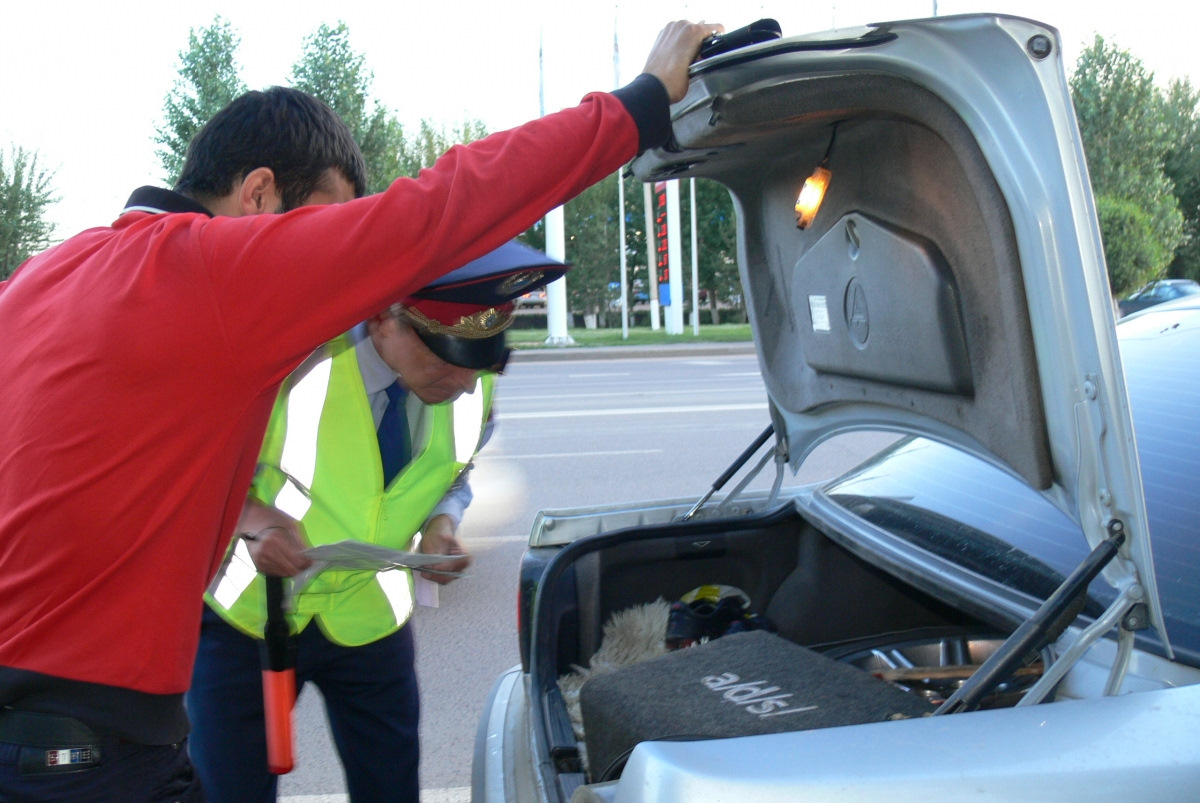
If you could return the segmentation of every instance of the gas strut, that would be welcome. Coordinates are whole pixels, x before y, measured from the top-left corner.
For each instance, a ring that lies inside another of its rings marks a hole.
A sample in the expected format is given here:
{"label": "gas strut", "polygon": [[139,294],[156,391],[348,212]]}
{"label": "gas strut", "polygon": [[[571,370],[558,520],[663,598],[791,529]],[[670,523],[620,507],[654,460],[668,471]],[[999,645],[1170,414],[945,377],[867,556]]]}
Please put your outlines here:
{"label": "gas strut", "polygon": [[768,424],[763,431],[743,453],[739,456],[713,484],[709,491],[679,520],[687,521],[718,491],[722,488],[763,445],[773,433],[773,424]]}
{"label": "gas strut", "polygon": [[1116,555],[1125,538],[1122,523],[1115,519],[1109,522],[1110,536],[1100,543],[1055,591],[954,694],[935,710],[935,716],[975,710],[990,691],[1013,674],[1031,653],[1057,638],[1074,621],[1086,600],[1087,587]]}

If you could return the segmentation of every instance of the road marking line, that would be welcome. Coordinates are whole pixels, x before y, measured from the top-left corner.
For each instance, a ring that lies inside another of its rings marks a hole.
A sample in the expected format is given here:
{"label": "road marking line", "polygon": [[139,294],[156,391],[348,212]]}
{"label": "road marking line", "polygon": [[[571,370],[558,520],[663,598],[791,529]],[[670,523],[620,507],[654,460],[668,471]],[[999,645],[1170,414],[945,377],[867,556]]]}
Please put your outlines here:
{"label": "road marking line", "polygon": [[568,378],[574,379],[577,378],[602,378],[617,377],[630,376],[631,372],[615,372],[613,373],[596,373],[574,374],[568,374]]}
{"label": "road marking line", "polygon": [[487,545],[499,543],[526,543],[530,540],[528,535],[495,536],[487,535],[483,535],[473,536],[468,534],[462,536],[460,540],[473,545]]}
{"label": "road marking line", "polygon": [[[469,803],[471,795],[471,787],[455,787],[438,789],[423,789],[420,793],[420,803]],[[304,795],[296,795],[284,796],[279,798],[280,803],[348,803],[349,799],[347,794],[341,793],[334,794]]]}
{"label": "road marking line", "polygon": [[674,407],[581,410],[573,411],[553,411],[520,413],[502,412],[500,414],[504,420],[555,418],[567,418],[597,416],[614,416],[716,412],[756,410],[765,409],[766,403],[751,404]]}
{"label": "road marking line", "polygon": [[471,787],[455,787],[454,788],[432,789],[422,789],[420,796],[421,803],[469,803],[471,796]]}
{"label": "road marking line", "polygon": [[[510,365],[524,373],[542,375],[560,370],[559,366],[579,365],[583,367],[589,364],[594,365],[601,360],[594,358],[558,359],[543,361],[535,359],[526,361],[519,357],[510,361]],[[703,354],[692,356],[681,354],[679,355],[648,356],[642,357],[635,356],[607,355],[600,358],[605,362],[622,364],[627,363],[643,364],[648,363],[678,363],[703,358]],[[723,361],[736,361],[756,358],[753,351],[730,352],[724,356],[716,356]]]}
{"label": "road marking line", "polygon": [[[665,450],[659,449],[648,449],[644,450],[604,451],[594,451],[567,453],[516,454],[496,454],[494,458],[498,460],[517,459],[562,458],[573,458],[599,456],[624,455],[647,454],[661,454]],[[481,455],[479,459],[482,463],[488,456]]]}
{"label": "road marking line", "polygon": [[[631,391],[609,392],[587,392],[588,398],[622,397],[639,396],[663,396],[682,395],[695,396],[701,389],[691,389],[669,390],[640,388]],[[528,395],[513,395],[506,393],[502,396],[503,402],[507,404],[514,401],[540,401],[554,399],[578,399],[581,393],[577,391],[572,393],[558,394],[537,393]],[[741,387],[723,388],[715,388],[703,387],[702,392],[707,395],[741,393],[762,390],[758,382]],[[758,372],[746,375],[761,376]]]}

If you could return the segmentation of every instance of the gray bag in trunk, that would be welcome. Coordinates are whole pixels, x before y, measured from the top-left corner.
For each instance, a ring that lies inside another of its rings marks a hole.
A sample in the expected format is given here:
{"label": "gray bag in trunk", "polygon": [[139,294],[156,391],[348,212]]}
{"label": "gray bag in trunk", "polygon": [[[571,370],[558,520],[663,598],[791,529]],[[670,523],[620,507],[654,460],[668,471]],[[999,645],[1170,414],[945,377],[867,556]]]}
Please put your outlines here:
{"label": "gray bag in trunk", "polygon": [[897,688],[854,667],[833,660],[767,632],[757,631],[732,635],[592,678],[581,687],[580,700],[592,781],[616,778],[628,754],[641,741],[721,738],[831,727],[929,715],[934,709],[926,700]]}

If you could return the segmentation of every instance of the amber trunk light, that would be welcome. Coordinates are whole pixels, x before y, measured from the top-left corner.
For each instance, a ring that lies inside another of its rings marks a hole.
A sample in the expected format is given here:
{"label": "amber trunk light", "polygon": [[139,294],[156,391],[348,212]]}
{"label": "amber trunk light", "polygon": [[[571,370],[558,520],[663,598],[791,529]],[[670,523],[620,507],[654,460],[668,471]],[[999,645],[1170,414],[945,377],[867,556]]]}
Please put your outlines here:
{"label": "amber trunk light", "polygon": [[804,230],[809,227],[817,214],[831,179],[832,174],[829,169],[818,166],[813,173],[805,182],[796,201],[795,207],[797,227]]}

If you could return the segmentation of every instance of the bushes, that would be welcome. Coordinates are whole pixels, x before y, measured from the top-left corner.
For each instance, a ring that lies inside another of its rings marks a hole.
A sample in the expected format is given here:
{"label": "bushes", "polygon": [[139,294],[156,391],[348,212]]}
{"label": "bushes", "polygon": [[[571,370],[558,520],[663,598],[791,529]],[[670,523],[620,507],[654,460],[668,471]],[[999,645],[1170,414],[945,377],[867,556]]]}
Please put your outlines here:
{"label": "bushes", "polygon": [[1114,295],[1122,296],[1161,276],[1171,257],[1160,238],[1156,235],[1151,217],[1136,202],[1110,196],[1100,196],[1097,200],[1097,211],[1104,244],[1105,257]]}
{"label": "bushes", "polygon": [[[541,309],[527,310],[515,314],[511,328],[518,330],[548,330],[547,313]],[[718,309],[719,324],[742,324],[747,322],[746,312],[740,307]],[[650,313],[648,307],[641,307],[631,310],[630,327],[650,328]],[[620,311],[610,310],[599,317],[598,328],[621,329]],[[572,313],[570,325],[572,328],[581,329],[586,326],[583,313]],[[700,313],[700,327],[711,326],[711,313],[707,307],[702,307]],[[685,317],[685,325],[691,327],[690,318]],[[660,311],[660,325],[663,325],[664,317]]]}

